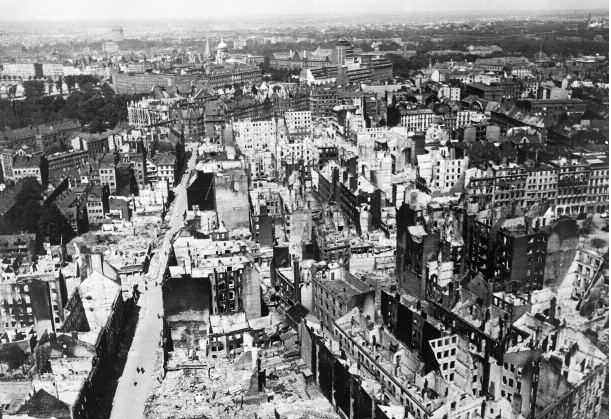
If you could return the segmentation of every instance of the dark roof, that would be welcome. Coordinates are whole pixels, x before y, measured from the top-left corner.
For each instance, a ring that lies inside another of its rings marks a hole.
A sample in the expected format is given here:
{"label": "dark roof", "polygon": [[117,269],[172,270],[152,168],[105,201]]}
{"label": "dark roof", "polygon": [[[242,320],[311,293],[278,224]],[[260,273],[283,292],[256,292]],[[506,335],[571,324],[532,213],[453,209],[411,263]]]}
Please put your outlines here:
{"label": "dark roof", "polygon": [[309,313],[308,309],[301,305],[302,304],[297,303],[288,309],[286,313],[290,320],[296,324],[299,324],[304,317]]}
{"label": "dark roof", "polygon": [[72,130],[80,128],[80,124],[78,121],[70,120],[65,120],[61,121],[58,121],[51,124],[44,124],[15,129],[8,129],[0,132],[0,140],[11,141],[17,141],[31,138],[39,134],[43,136],[49,135],[67,130]]}
{"label": "dark roof", "polygon": [[169,165],[173,166],[175,164],[176,158],[173,154],[167,153],[158,153],[153,159],[156,165],[161,166],[161,165],[165,165],[165,166]]}
{"label": "dark roof", "polygon": [[40,167],[40,156],[15,156],[13,163],[13,167],[16,168],[39,167]]}
{"label": "dark roof", "polygon": [[0,234],[0,244],[6,247],[14,248],[16,246],[22,245],[26,245],[35,240],[36,235],[33,233],[27,233],[22,232],[14,234]]}
{"label": "dark roof", "polygon": [[18,410],[17,414],[25,414],[33,417],[42,418],[46,418],[53,417],[57,419],[71,419],[70,409],[68,405],[45,391],[42,389],[36,392],[29,400],[25,402],[23,406]]}
{"label": "dark roof", "polygon": [[100,167],[114,166],[115,164],[115,158],[114,154],[110,153],[107,153],[100,159],[99,164]]}

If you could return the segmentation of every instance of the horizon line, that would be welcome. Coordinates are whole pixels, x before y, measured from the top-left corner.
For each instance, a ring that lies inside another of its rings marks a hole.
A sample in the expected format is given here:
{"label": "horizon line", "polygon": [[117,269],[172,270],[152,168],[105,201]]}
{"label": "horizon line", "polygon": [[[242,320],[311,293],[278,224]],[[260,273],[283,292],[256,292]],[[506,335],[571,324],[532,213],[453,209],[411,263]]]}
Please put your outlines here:
{"label": "horizon line", "polygon": [[609,8],[598,7],[586,8],[563,8],[553,9],[540,7],[527,9],[522,8],[514,9],[505,9],[501,11],[492,9],[447,9],[442,11],[429,9],[411,10],[407,11],[403,9],[373,12],[364,10],[352,11],[327,11],[300,13],[296,12],[265,13],[261,12],[252,14],[244,18],[239,12],[230,12],[225,15],[213,16],[200,16],[170,17],[157,16],[139,17],[39,17],[8,19],[0,17],[0,23],[53,22],[105,22],[112,21],[135,22],[160,21],[217,21],[229,18],[239,17],[240,23],[252,19],[259,19],[285,17],[303,18],[312,17],[324,17],[359,16],[382,17],[395,16],[399,17],[408,14],[435,14],[441,16],[455,14],[487,15],[494,12],[501,17],[510,15],[514,13],[528,13],[551,14],[556,13],[577,14],[585,12],[594,12],[609,13]]}

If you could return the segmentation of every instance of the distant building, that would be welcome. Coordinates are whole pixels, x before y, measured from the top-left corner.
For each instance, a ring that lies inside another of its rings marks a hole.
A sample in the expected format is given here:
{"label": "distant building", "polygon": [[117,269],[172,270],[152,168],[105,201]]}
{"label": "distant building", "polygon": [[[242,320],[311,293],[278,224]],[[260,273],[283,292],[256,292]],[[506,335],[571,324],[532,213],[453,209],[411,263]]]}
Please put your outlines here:
{"label": "distant building", "polygon": [[375,304],[374,302],[375,294],[373,283],[368,283],[352,275],[342,269],[323,269],[317,271],[312,277],[313,314],[318,317],[329,331],[333,330],[334,321],[338,319],[356,307],[367,313],[373,313]]}
{"label": "distant building", "polygon": [[64,76],[64,66],[60,63],[42,63],[42,69],[43,77],[48,78],[52,78],[53,80],[57,80]]}
{"label": "distant building", "polygon": [[466,245],[467,243],[469,269],[473,275],[481,272],[487,280],[491,282],[494,291],[516,292],[528,292],[544,288],[543,284],[547,247],[548,233],[544,226],[536,227],[533,220],[523,217],[510,218],[501,220],[493,224],[470,215],[467,219]]}
{"label": "distant building", "polygon": [[10,150],[4,150],[0,152],[0,181],[5,182],[9,180],[13,179],[13,152]]}
{"label": "distant building", "polygon": [[144,186],[147,178],[145,152],[128,152],[126,153],[120,153],[119,158],[119,163],[127,164],[132,170],[137,184],[139,189],[142,189]]}
{"label": "distant building", "polygon": [[12,178],[16,180],[22,179],[27,177],[31,177],[36,179],[42,183],[41,170],[41,160],[40,156],[15,156],[14,160],[12,163]]}
{"label": "distant building", "polygon": [[113,154],[106,154],[99,163],[99,169],[98,167],[100,185],[109,187],[111,193],[115,192],[117,188],[117,181],[115,163],[115,159]]}
{"label": "distant building", "polygon": [[424,280],[426,273],[426,265],[428,261],[436,257],[439,252],[439,245],[440,239],[438,231],[428,229],[417,221],[420,215],[406,204],[403,204],[399,210],[397,216],[397,237],[396,260],[396,270],[399,287],[408,293],[415,296],[424,296]]}
{"label": "distant building", "polygon": [[454,187],[465,173],[468,166],[469,159],[465,156],[461,158],[455,158],[453,147],[442,147],[437,148],[435,147],[429,147],[428,153],[417,156],[419,174],[421,178],[425,180],[427,187],[432,191],[436,191],[447,192]]}
{"label": "distant building", "polygon": [[119,46],[116,42],[112,41],[108,41],[103,43],[102,48],[103,52],[108,55],[117,54],[119,51]]}
{"label": "distant building", "polygon": [[47,155],[42,158],[41,163],[42,180],[44,184],[50,183],[56,185],[68,177],[73,184],[77,184],[80,179],[80,171],[85,168],[89,161],[89,156],[86,150],[71,150],[64,152],[59,152]]}
{"label": "distant building", "polygon": [[123,40],[124,38],[124,31],[122,27],[117,26],[112,28],[110,34],[110,40],[115,42],[119,42]]}
{"label": "distant building", "polygon": [[3,280],[0,284],[0,299],[3,303],[0,309],[0,330],[17,330],[28,333],[32,327],[41,335],[45,330],[49,333],[54,332],[60,328],[64,319],[64,306],[67,298],[63,279],[52,274],[35,274],[31,275],[20,275],[11,280]]}
{"label": "distant building", "polygon": [[179,303],[183,308],[192,303],[199,307],[207,307],[212,315],[217,315],[244,312],[250,318],[260,317],[261,313],[261,298],[259,280],[259,273],[253,266],[252,262],[248,256],[248,248],[245,242],[228,238],[228,234],[220,229],[213,229],[214,233],[210,239],[196,239],[188,236],[178,238],[173,244],[173,251],[177,262],[177,266],[170,266],[168,272],[169,277],[164,287],[164,294],[175,288],[177,294],[170,297],[170,304],[178,303],[177,298],[188,289],[186,281],[197,281],[194,287],[208,290],[207,294],[184,296],[184,300]]}
{"label": "distant building", "polygon": [[127,104],[128,121],[129,125],[138,128],[146,128],[169,122],[170,118],[171,107],[175,101],[170,99],[166,100],[152,99],[144,99],[138,102],[131,102]]}
{"label": "distant building", "polygon": [[204,77],[205,82],[209,88],[216,89],[237,85],[249,86],[261,84],[262,76],[261,69],[257,66],[237,64],[217,64],[206,67]]}
{"label": "distant building", "polygon": [[460,101],[461,97],[461,94],[460,87],[455,87],[443,84],[440,88],[438,92],[438,97],[441,98],[446,98],[452,101]]}
{"label": "distant building", "polygon": [[36,253],[36,235],[32,233],[21,233],[19,234],[4,234],[0,235],[0,257],[5,258],[21,257],[25,260],[31,259]]}
{"label": "distant building", "polygon": [[424,132],[430,125],[433,121],[434,116],[434,112],[429,109],[417,109],[413,110],[406,110],[401,113],[401,126],[406,127],[408,131],[419,133],[420,132]]}
{"label": "distant building", "polygon": [[176,156],[170,153],[161,153],[154,156],[152,160],[153,160],[155,169],[154,178],[158,180],[166,180],[171,188],[175,183],[176,161]]}
{"label": "distant building", "polygon": [[105,218],[105,214],[108,210],[107,196],[105,198],[104,188],[97,186],[90,189],[87,195],[86,207],[89,226],[93,226],[101,224]]}
{"label": "distant building", "polygon": [[350,238],[348,227],[344,222],[340,209],[334,206],[330,206],[323,210],[322,219],[315,224],[313,232],[314,256],[316,260],[323,261],[327,263],[337,263],[341,266],[349,270],[350,252]]}
{"label": "distant building", "polygon": [[13,78],[17,78],[25,80],[43,77],[43,68],[42,64],[36,63],[3,63],[2,66],[2,74]]}

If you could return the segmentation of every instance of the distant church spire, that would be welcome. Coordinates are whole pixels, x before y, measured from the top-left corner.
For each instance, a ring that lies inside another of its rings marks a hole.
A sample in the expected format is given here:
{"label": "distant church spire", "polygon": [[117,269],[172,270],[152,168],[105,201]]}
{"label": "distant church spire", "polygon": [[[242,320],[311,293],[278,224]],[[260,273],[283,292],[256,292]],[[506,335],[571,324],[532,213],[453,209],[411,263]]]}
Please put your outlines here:
{"label": "distant church spire", "polygon": [[211,55],[209,38],[206,38],[206,40],[204,48],[204,58],[206,59],[210,57]]}

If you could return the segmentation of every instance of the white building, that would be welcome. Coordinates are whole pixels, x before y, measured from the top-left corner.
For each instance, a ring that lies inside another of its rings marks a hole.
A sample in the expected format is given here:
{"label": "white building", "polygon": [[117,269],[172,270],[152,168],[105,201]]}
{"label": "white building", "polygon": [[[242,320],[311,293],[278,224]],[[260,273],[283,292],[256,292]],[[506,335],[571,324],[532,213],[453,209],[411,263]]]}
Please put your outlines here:
{"label": "white building", "polygon": [[440,88],[438,92],[438,96],[441,100],[443,98],[447,98],[453,101],[460,101],[461,96],[461,92],[459,87],[452,87],[448,85],[444,84]]}
{"label": "white building", "polygon": [[446,147],[430,147],[427,154],[417,155],[419,175],[425,181],[428,188],[432,191],[448,192],[451,188],[455,186],[461,176],[465,172],[468,167],[468,157],[459,158],[459,159],[453,157],[453,149]]}
{"label": "white building", "polygon": [[50,77],[55,80],[60,78],[64,76],[64,68],[62,64],[56,63],[42,63],[42,70],[43,76],[47,78]]}
{"label": "white building", "polygon": [[142,99],[141,101],[135,102],[131,102],[127,105],[128,117],[128,123],[132,126],[138,128],[148,127],[169,121],[170,117],[171,105],[177,101],[177,99]]}
{"label": "white building", "polygon": [[[275,176],[280,163],[281,155],[281,144],[286,143],[286,129],[283,121],[274,119],[259,121],[252,121],[248,119],[244,120],[233,122],[233,130],[236,144],[240,150],[246,157],[250,165],[251,175],[255,178]],[[278,129],[279,122],[284,129]]]}
{"label": "white building", "polygon": [[424,132],[429,126],[433,121],[434,115],[433,110],[427,109],[416,109],[406,111],[401,117],[401,126],[406,127],[408,132]]}
{"label": "white building", "polygon": [[33,63],[4,63],[2,65],[3,69],[2,74],[10,77],[23,79],[34,78],[41,75],[36,73],[36,65]]}
{"label": "white building", "polygon": [[312,116],[310,111],[295,111],[291,112],[285,112],[284,117],[285,122],[287,129],[289,133],[311,133],[312,129]]}
{"label": "white building", "polygon": [[35,178],[38,182],[42,183],[41,177],[40,162],[40,158],[27,155],[28,156],[16,156],[13,161],[12,168],[12,174],[15,181],[26,178]]}
{"label": "white building", "polygon": [[480,122],[485,118],[484,114],[474,111],[466,110],[458,111],[456,115],[456,128],[464,127],[472,123],[476,123]]}

